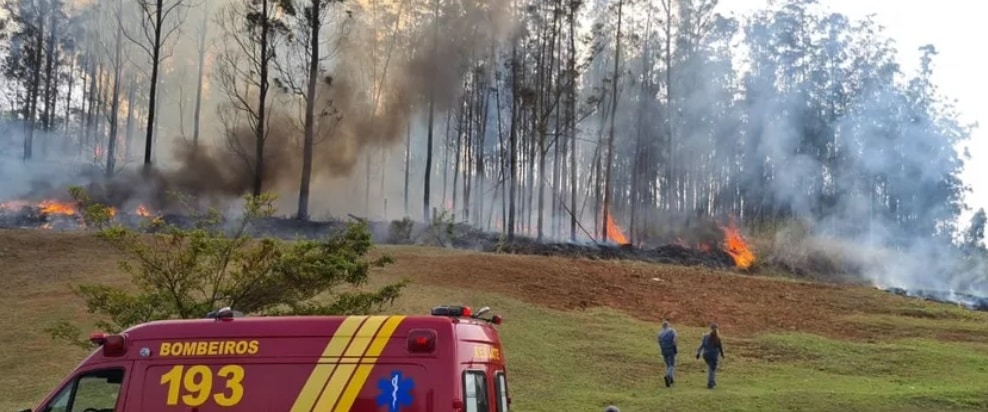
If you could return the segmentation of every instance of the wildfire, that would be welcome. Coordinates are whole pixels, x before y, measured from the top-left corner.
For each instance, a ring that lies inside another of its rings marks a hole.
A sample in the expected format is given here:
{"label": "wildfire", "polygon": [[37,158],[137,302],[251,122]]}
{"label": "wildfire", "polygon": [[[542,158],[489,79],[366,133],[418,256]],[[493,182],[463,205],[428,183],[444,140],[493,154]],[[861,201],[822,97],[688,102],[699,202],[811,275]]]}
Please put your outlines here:
{"label": "wildfire", "polygon": [[612,216],[609,212],[605,217],[605,227],[607,238],[617,244],[622,245],[628,244],[630,243],[618,225],[614,221]]}
{"label": "wildfire", "polygon": [[751,250],[733,221],[727,226],[721,226],[725,236],[723,246],[724,251],[732,257],[737,267],[742,269],[746,269],[752,266],[756,259],[755,255]]}
{"label": "wildfire", "polygon": [[145,217],[150,217],[151,213],[148,208],[144,205],[140,204],[137,208],[135,212],[138,216]]}
{"label": "wildfire", "polygon": [[[32,202],[21,200],[12,200],[14,201],[0,202],[0,211],[15,211],[27,207],[32,207],[36,208],[39,215],[77,217],[81,216],[79,205],[72,201],[50,200],[44,200],[37,202]],[[115,218],[118,213],[117,208],[107,206],[106,210],[111,218]],[[140,215],[140,207],[138,213]],[[148,209],[144,208],[145,212]]]}
{"label": "wildfire", "polygon": [[77,214],[77,210],[76,205],[70,202],[66,202],[51,200],[46,200],[38,203],[39,212],[48,215],[60,215],[73,216]]}

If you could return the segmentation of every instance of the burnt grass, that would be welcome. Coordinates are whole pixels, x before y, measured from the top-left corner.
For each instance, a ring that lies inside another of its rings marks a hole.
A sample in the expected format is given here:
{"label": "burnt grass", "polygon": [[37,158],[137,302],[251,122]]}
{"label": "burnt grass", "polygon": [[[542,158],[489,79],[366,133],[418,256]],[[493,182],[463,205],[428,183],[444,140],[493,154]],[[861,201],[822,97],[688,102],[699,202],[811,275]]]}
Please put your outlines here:
{"label": "burnt grass", "polygon": [[[735,266],[732,257],[722,250],[716,249],[705,251],[689,248],[676,244],[669,244],[645,248],[609,243],[571,242],[548,240],[542,241],[529,237],[518,235],[510,241],[500,234],[487,232],[467,224],[442,222],[429,224],[408,220],[394,221],[374,221],[352,216],[347,219],[336,219],[324,221],[306,221],[285,217],[267,217],[251,222],[248,231],[252,236],[277,238],[289,240],[300,239],[321,239],[344,231],[350,222],[359,221],[366,222],[375,244],[441,246],[482,252],[579,258],[595,260],[633,260],[645,262],[726,269]],[[44,228],[54,230],[79,230],[83,228],[77,216],[47,215],[31,208],[24,208],[13,213],[0,211],[0,228]],[[190,229],[196,225],[196,219],[188,215],[166,214],[160,217],[166,224]],[[116,217],[116,221],[134,229],[147,230],[147,218],[121,213]]]}
{"label": "burnt grass", "polygon": [[[488,232],[464,223],[441,223],[427,224],[406,219],[399,221],[375,221],[352,216],[347,219],[336,219],[324,221],[306,221],[285,217],[269,217],[256,220],[248,227],[248,232],[254,237],[273,237],[287,240],[304,239],[315,240],[342,233],[352,221],[366,222],[375,244],[438,246],[482,252],[559,257],[596,260],[630,260],[661,264],[708,267],[714,269],[729,269],[735,267],[732,257],[721,249],[699,250],[671,243],[652,247],[638,247],[610,243],[545,241],[518,235],[510,241],[500,234]],[[80,230],[84,228],[77,216],[47,215],[28,207],[15,211],[0,211],[0,228],[44,228],[52,230]],[[988,297],[933,290],[910,290],[890,287],[887,292],[900,296],[960,305],[969,309],[988,312]],[[182,228],[193,228],[197,223],[193,217],[175,214],[165,214],[160,217],[165,223]],[[148,230],[144,223],[147,218],[120,213],[115,221],[136,229]]]}
{"label": "burnt grass", "polygon": [[[470,225],[461,223],[447,223],[425,224],[408,220],[387,222],[351,218],[367,223],[376,244],[441,246],[482,252],[578,258],[597,260],[635,260],[644,262],[693,266],[700,265],[713,268],[724,269],[735,266],[732,257],[721,250],[702,251],[673,244],[669,244],[651,248],[642,248],[609,243],[542,241],[530,237],[517,235],[510,241],[500,234],[487,232]],[[253,223],[251,230],[255,235],[285,238],[297,238],[316,239],[345,229],[349,221],[341,220],[316,222],[285,218],[266,218]]]}

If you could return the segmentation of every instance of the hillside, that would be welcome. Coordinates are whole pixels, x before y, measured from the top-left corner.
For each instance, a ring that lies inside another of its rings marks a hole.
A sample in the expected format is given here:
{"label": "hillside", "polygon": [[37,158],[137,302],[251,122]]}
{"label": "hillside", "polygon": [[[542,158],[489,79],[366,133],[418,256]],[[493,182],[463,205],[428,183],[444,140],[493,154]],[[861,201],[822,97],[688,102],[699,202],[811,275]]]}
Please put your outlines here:
{"label": "hillside", "polygon": [[[845,407],[898,410],[988,407],[988,395],[974,382],[988,370],[988,314],[896,296],[871,288],[829,285],[754,277],[699,267],[665,266],[645,263],[478,253],[435,248],[386,246],[374,252],[391,254],[397,262],[374,275],[380,282],[409,277],[415,284],[397,304],[396,312],[421,313],[437,303],[461,303],[491,306],[506,317],[501,329],[505,340],[516,410],[554,410],[537,399],[589,411],[613,401],[633,410],[647,410],[664,402],[762,410],[795,407],[829,410]],[[116,266],[120,255],[90,235],[36,230],[0,230],[0,310],[0,364],[6,373],[0,379],[0,410],[26,407],[54,385],[84,354],[51,341],[41,330],[55,318],[70,316],[85,320],[80,301],[69,292],[68,285],[82,281],[127,282]],[[658,320],[668,318],[680,329],[687,351],[692,350],[707,323],[717,321],[725,334],[728,357],[717,392],[702,390],[701,364],[683,355],[678,395],[669,399],[661,387],[660,365],[652,341]]]}

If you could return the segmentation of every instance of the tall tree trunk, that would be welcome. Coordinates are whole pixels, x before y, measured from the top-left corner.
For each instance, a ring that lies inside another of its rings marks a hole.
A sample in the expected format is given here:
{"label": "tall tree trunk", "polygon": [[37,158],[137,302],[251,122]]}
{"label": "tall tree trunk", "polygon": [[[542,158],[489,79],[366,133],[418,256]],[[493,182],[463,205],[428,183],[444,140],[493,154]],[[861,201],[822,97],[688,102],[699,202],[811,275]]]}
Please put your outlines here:
{"label": "tall tree trunk", "polygon": [[95,141],[99,149],[99,156],[97,161],[102,161],[102,158],[105,154],[105,148],[102,146],[103,138],[108,137],[108,133],[105,133],[108,121],[106,121],[109,108],[107,104],[110,91],[109,78],[103,71],[101,66],[101,72],[98,90],[98,102],[96,106],[96,137]]}
{"label": "tall tree trunk", "polygon": [[[427,150],[424,179],[423,206],[423,220],[426,222],[432,222],[429,216],[430,202],[430,188],[432,167],[434,132],[435,101],[436,95],[435,86],[430,86],[429,95],[428,121],[427,124]],[[432,47],[434,52],[438,46],[438,24],[434,24]],[[438,0],[434,0],[434,19],[438,20],[439,3]]]}
{"label": "tall tree trunk", "polygon": [[[512,47],[510,67],[511,67],[511,118],[509,136],[509,162],[510,188],[508,203],[507,236],[509,241],[514,240],[515,236],[516,208],[516,200],[518,188],[517,179],[518,175],[517,166],[518,160],[517,145],[519,121],[520,116],[518,104],[519,100],[520,85],[518,77],[520,76],[519,69],[518,39],[516,38],[512,43]],[[513,1],[513,10],[517,10],[517,1]]]}
{"label": "tall tree trunk", "polygon": [[162,35],[163,7],[163,0],[157,0],[155,4],[156,8],[154,18],[152,53],[152,60],[151,75],[149,80],[150,86],[148,101],[148,116],[146,124],[146,134],[143,173],[145,180],[150,179],[152,163],[152,153],[156,112],[158,87],[158,81],[161,59]]}
{"label": "tall tree trunk", "polygon": [[255,132],[255,165],[253,185],[253,196],[260,196],[262,192],[262,187],[265,167],[264,162],[264,151],[266,136],[266,102],[269,85],[268,84],[270,46],[269,42],[270,20],[269,0],[262,0],[260,48],[260,74],[258,104]]}
{"label": "tall tree trunk", "polygon": [[197,85],[193,121],[193,145],[195,149],[194,154],[198,151],[200,132],[200,124],[202,101],[202,97],[204,85],[205,69],[205,56],[207,49],[207,43],[206,45],[208,26],[209,6],[209,2],[203,2],[202,18],[201,21],[198,45],[198,62]]}
{"label": "tall tree trunk", "polygon": [[577,212],[577,194],[578,190],[577,173],[578,143],[576,129],[576,56],[575,38],[576,24],[575,17],[579,3],[573,2],[568,16],[569,34],[568,80],[570,83],[567,91],[569,95],[567,102],[567,123],[566,127],[571,145],[570,150],[570,165],[569,169],[570,177],[570,241],[576,241],[577,225],[578,221]]}
{"label": "tall tree trunk", "polygon": [[58,57],[56,48],[57,38],[57,13],[55,0],[48,0],[48,16],[49,24],[48,40],[45,54],[46,58],[45,77],[45,110],[42,117],[43,125],[43,130],[47,132],[43,137],[41,142],[42,148],[42,156],[47,156],[51,139],[55,113],[55,106],[57,95],[57,72],[55,71]]}
{"label": "tall tree trunk", "polygon": [[666,119],[667,149],[665,177],[665,182],[662,201],[666,209],[672,209],[676,207],[674,197],[677,185],[674,160],[677,155],[675,145],[673,115],[674,111],[672,53],[673,0],[664,0],[663,4],[665,8],[665,57],[666,81]]}
{"label": "tall tree trunk", "polygon": [[113,63],[114,67],[112,93],[111,99],[110,128],[108,137],[106,166],[105,173],[107,178],[112,177],[115,169],[115,158],[119,119],[120,87],[122,64],[121,60],[123,27],[121,14],[123,5],[123,0],[118,0],[116,13],[117,25]]}
{"label": "tall tree trunk", "polygon": [[[474,215],[477,226],[482,228],[484,213],[484,201],[482,197],[485,189],[485,167],[484,158],[486,154],[485,146],[486,142],[488,123],[490,97],[489,88],[490,77],[485,77],[481,94],[482,98],[482,105],[477,143],[476,156],[476,168],[475,172],[477,189],[476,188],[477,199],[474,203],[476,207]],[[492,50],[491,57],[493,62],[494,56]]]}
{"label": "tall tree trunk", "polygon": [[62,130],[62,140],[60,150],[62,155],[68,155],[69,151],[69,142],[72,107],[72,96],[74,91],[75,83],[77,76],[76,70],[77,72],[78,57],[72,57],[71,64],[69,71],[67,90],[65,97],[64,126]]}
{"label": "tall tree trunk", "polygon": [[93,126],[95,110],[96,98],[97,77],[98,69],[96,63],[91,60],[88,65],[87,69],[89,82],[88,87],[84,94],[85,95],[84,102],[86,103],[84,129],[82,133],[83,137],[80,143],[80,156],[84,155],[89,156],[84,152],[90,146],[93,133]]}
{"label": "tall tree trunk", "polygon": [[319,34],[321,25],[320,16],[321,0],[311,0],[311,13],[309,17],[310,50],[306,97],[302,171],[300,185],[297,218],[301,220],[309,220],[308,206],[309,202],[315,126],[315,109],[319,62]]}
{"label": "tall tree trunk", "polygon": [[611,198],[612,196],[611,177],[614,155],[614,142],[616,110],[618,102],[617,99],[622,30],[623,8],[624,0],[618,0],[618,10],[617,33],[615,41],[615,53],[612,85],[612,98],[610,114],[610,120],[611,122],[609,132],[604,186],[603,217],[604,226],[603,235],[603,241],[608,241],[608,218],[610,215]]}
{"label": "tall tree trunk", "polygon": [[[461,144],[464,131],[464,127],[463,127],[465,115],[463,109],[464,102],[462,101],[457,111],[457,124],[455,138],[455,149],[453,157],[453,164],[452,201],[452,208],[453,214],[458,209],[459,203],[458,199],[460,171],[462,143]],[[464,101],[467,99],[464,96]]]}
{"label": "tall tree trunk", "polygon": [[423,222],[432,222],[429,215],[430,205],[430,188],[432,169],[434,131],[435,97],[434,91],[430,90],[427,127],[427,150],[424,176],[423,201]]}
{"label": "tall tree trunk", "polygon": [[56,4],[54,0],[48,0],[48,40],[46,45],[45,58],[45,109],[42,118],[44,131],[51,131],[54,110],[53,95],[53,89],[56,85],[57,80],[54,72],[57,58],[56,54],[57,34],[56,20],[57,22]]}
{"label": "tall tree trunk", "polygon": [[642,82],[640,86],[637,119],[637,134],[635,142],[635,150],[631,173],[631,206],[629,226],[629,241],[633,243],[640,241],[639,237],[636,232],[639,209],[641,205],[642,192],[641,183],[645,176],[644,167],[644,140],[648,102],[651,100],[650,88],[651,82],[651,62],[650,58],[652,35],[651,37],[652,11],[650,7],[646,12],[647,17],[645,28],[647,34],[643,41],[641,57]]}
{"label": "tall tree trunk", "polygon": [[410,157],[411,126],[411,117],[406,122],[406,137],[405,154],[404,177],[404,212],[407,217],[409,213],[408,206],[409,195]]}
{"label": "tall tree trunk", "polygon": [[448,181],[449,171],[450,155],[451,139],[450,135],[452,110],[447,111],[443,150],[443,164],[442,168],[443,172],[442,187],[442,194],[441,201],[444,209],[448,203]]}
{"label": "tall tree trunk", "polygon": [[32,79],[28,94],[29,102],[28,117],[25,124],[26,128],[24,143],[23,159],[28,160],[32,158],[33,154],[33,143],[37,117],[38,113],[38,100],[40,96],[41,82],[41,69],[43,54],[45,23],[46,6],[42,6],[37,19],[37,23],[38,29],[35,40],[34,60],[32,70]]}

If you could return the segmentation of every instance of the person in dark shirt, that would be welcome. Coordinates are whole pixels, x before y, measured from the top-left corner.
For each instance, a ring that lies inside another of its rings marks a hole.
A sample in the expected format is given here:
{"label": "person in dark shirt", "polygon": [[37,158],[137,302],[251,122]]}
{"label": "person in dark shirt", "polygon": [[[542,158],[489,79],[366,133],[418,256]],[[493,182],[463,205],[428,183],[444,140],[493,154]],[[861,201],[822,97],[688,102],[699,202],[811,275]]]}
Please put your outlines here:
{"label": "person in dark shirt", "polygon": [[708,381],[707,385],[708,389],[713,389],[716,385],[716,372],[718,364],[718,354],[720,359],[724,359],[724,354],[722,342],[718,332],[718,325],[715,323],[711,325],[711,331],[703,336],[700,345],[697,350],[696,358],[700,359],[701,353],[708,366]]}
{"label": "person in dark shirt", "polygon": [[674,372],[677,352],[678,338],[676,330],[670,327],[668,321],[664,321],[662,325],[662,329],[658,334],[657,339],[664,362],[666,366],[666,371],[664,379],[666,387],[670,387],[674,382]]}

